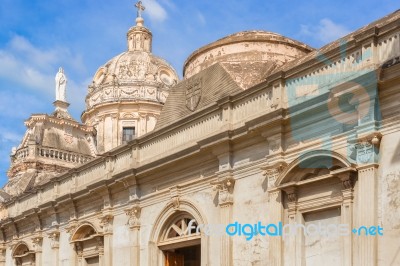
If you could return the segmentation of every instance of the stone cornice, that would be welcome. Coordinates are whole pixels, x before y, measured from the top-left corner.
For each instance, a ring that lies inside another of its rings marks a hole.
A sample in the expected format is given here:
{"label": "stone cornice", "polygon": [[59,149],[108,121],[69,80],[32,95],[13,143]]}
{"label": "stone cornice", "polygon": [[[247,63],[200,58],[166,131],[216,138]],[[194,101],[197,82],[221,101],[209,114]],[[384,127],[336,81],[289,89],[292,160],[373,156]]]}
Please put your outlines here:
{"label": "stone cornice", "polygon": [[398,30],[400,23],[400,19],[399,12],[397,11],[378,21],[364,27],[338,40],[328,44],[323,47],[300,58],[287,63],[267,77],[266,80],[271,83],[283,78],[293,77],[303,72],[324,64],[325,63],[317,59],[317,55],[319,54],[323,55],[325,59],[329,60],[338,55],[340,51],[340,40],[346,42],[346,51],[341,51],[343,53],[353,50],[357,47],[361,48],[362,44],[366,41],[370,40],[375,44],[379,38]]}
{"label": "stone cornice", "polygon": [[30,118],[25,121],[25,126],[30,127],[34,124],[40,121],[44,121],[56,124],[62,125],[66,125],[74,127],[86,132],[90,132],[90,133],[94,132],[94,127],[83,124],[71,119],[62,118],[58,118],[47,114],[32,114]]}

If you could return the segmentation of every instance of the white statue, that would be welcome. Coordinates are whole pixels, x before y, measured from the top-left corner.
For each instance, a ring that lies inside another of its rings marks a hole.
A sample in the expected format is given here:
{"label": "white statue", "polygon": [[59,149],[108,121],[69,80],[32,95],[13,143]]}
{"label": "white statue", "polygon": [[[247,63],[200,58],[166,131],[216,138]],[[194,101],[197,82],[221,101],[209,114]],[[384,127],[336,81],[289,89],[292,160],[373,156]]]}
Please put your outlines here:
{"label": "white statue", "polygon": [[66,102],[66,91],[67,79],[64,73],[64,71],[62,67],[60,67],[58,72],[55,77],[56,87],[56,101],[61,101]]}

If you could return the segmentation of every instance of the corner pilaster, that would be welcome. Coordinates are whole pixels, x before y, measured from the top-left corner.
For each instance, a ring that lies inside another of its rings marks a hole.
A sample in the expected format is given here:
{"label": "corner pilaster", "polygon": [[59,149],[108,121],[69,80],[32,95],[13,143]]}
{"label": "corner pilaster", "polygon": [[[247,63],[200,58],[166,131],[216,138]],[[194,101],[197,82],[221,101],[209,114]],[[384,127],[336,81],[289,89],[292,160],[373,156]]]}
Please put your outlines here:
{"label": "corner pilaster", "polygon": [[[230,170],[225,172],[220,172],[219,175],[218,181],[211,183],[214,185],[214,189],[218,191],[218,203],[220,207],[220,220],[221,224],[226,225],[232,222],[232,212],[234,201],[233,194],[235,183],[235,181]],[[233,265],[232,255],[233,247],[232,242],[232,238],[227,235],[223,235],[221,238],[221,259],[220,266],[229,266]]]}
{"label": "corner pilaster", "polygon": [[128,224],[130,231],[131,246],[130,259],[131,265],[135,266],[139,266],[140,264],[140,222],[141,208],[139,202],[139,200],[134,200],[132,203],[131,207],[125,210],[125,212],[128,217]]}

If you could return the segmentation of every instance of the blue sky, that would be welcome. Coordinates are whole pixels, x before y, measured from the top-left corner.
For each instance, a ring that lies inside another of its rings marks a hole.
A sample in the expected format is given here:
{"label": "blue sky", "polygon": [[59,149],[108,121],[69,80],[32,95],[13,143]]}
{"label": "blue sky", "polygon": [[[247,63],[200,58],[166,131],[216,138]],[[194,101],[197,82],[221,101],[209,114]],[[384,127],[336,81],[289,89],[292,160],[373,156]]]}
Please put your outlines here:
{"label": "blue sky", "polygon": [[[84,99],[88,85],[97,68],[118,54],[126,50],[126,32],[134,23],[136,12],[134,5],[135,1],[127,0],[114,1],[96,0],[44,0],[40,1],[16,0],[0,0],[0,186],[7,181],[6,171],[9,165],[9,156],[11,148],[18,145],[26,129],[23,122],[33,113],[49,113],[53,111],[54,91],[54,78],[59,66],[63,66],[68,79],[67,98],[71,104],[70,113],[78,120],[84,108]],[[390,13],[399,8],[393,0],[318,1],[314,0],[303,1],[277,0],[264,1],[208,0],[192,1],[174,0],[143,0],[146,10],[143,15],[145,19],[145,25],[153,32],[153,53],[164,58],[174,66],[178,73],[182,74],[182,65],[189,54],[201,46],[238,31],[255,29],[275,32],[306,43],[313,47],[317,48]]]}

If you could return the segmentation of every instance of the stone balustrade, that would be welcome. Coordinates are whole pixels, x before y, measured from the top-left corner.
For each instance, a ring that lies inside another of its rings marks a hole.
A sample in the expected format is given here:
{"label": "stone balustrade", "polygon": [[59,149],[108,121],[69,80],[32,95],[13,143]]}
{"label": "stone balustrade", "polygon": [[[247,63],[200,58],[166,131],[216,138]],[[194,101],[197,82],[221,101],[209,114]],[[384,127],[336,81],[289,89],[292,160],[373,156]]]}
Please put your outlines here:
{"label": "stone balustrade", "polygon": [[29,156],[29,148],[27,147],[23,147],[25,148],[18,149],[15,154],[14,157],[16,161],[19,161],[24,159]]}
{"label": "stone balustrade", "polygon": [[58,149],[42,147],[38,147],[36,155],[39,157],[54,159],[63,161],[71,163],[75,163],[82,164],[90,160],[92,157],[79,154],[71,152],[59,150]]}
{"label": "stone balustrade", "polygon": [[[29,147],[25,147],[17,150],[14,156],[14,163],[20,162],[24,160],[29,156],[33,159],[43,158],[50,159],[67,162],[67,163],[82,164],[87,162],[92,159],[92,157],[72,152],[41,146],[37,146],[36,149],[31,149]],[[34,154],[31,154],[33,150],[35,151]]]}

